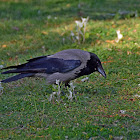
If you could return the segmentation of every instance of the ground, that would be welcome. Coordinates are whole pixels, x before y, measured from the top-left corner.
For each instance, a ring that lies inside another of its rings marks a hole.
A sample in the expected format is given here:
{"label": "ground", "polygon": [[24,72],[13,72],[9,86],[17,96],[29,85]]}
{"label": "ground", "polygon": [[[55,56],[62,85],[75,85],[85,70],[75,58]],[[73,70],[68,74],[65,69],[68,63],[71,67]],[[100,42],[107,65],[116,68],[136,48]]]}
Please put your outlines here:
{"label": "ground", "polygon": [[[92,52],[98,55],[106,72],[107,76],[106,79],[97,73],[90,74],[88,81],[83,82],[80,80],[86,77],[86,76],[79,78],[73,82],[76,87],[75,89],[77,92],[76,99],[68,100],[65,95],[61,96],[61,101],[58,102],[54,100],[50,102],[48,98],[55,89],[51,86],[46,86],[45,79],[26,78],[18,81],[6,84],[2,83],[3,91],[0,97],[0,110],[1,114],[0,123],[0,139],[75,139],[130,139],[140,139],[139,126],[139,101],[140,94],[139,91],[139,76],[140,34],[140,7],[140,0],[112,0],[81,0],[77,1],[73,0],[70,1],[66,0],[39,0],[41,1],[33,0],[2,0],[0,6],[0,65],[3,67],[25,63],[28,59],[39,56],[52,54],[65,49],[76,48]],[[85,42],[74,41],[71,36],[71,30],[76,36],[76,20],[80,21],[82,17],[89,17],[86,29]],[[117,36],[116,31],[119,30],[124,37],[116,43]],[[0,80],[7,78],[10,75],[4,75],[0,74]]]}

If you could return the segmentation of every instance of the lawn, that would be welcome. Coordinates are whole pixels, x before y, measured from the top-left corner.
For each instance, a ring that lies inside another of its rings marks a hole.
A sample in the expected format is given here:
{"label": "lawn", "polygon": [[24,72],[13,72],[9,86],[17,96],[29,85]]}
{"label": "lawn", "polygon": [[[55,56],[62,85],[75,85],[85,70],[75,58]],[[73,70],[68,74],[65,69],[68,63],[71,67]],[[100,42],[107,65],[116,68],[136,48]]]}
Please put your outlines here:
{"label": "lawn", "polygon": [[[62,139],[71,139],[94,140],[107,139],[122,140],[120,139],[137,140],[140,138],[140,110],[139,112],[140,86],[139,80],[140,74],[139,70],[140,50],[140,1],[138,0],[88,0],[39,0],[0,0],[0,66],[2,67],[24,63],[29,59],[39,56],[52,54],[65,49],[76,48],[95,53],[99,56],[107,75],[106,79],[99,75],[99,73],[94,73],[90,75],[88,81],[83,82],[80,80],[88,76],[83,76],[73,81],[77,92],[76,99],[68,100],[66,95],[62,95],[59,103],[54,99],[51,103],[48,99],[55,89],[51,86],[46,85],[45,79],[31,78],[27,78],[6,84],[2,83],[3,91],[0,96],[0,139]],[[77,41],[74,42],[71,36],[71,31],[76,33],[76,26],[75,21],[89,16],[89,20],[86,27],[85,42],[78,43]],[[117,37],[116,30],[120,30],[123,37],[119,42],[115,41]],[[7,78],[10,75],[4,75],[0,74],[0,80]],[[68,94],[67,90],[64,91]]]}

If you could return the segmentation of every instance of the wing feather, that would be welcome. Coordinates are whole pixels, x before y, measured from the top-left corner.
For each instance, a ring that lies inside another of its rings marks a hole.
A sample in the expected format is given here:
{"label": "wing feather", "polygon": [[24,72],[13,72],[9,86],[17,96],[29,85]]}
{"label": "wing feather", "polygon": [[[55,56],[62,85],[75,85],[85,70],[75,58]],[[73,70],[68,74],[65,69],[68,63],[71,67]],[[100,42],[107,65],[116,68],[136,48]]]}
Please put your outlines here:
{"label": "wing feather", "polygon": [[52,58],[44,57],[45,56],[41,57],[35,58],[27,61],[30,61],[26,63],[21,65],[15,66],[11,66],[7,68],[17,68],[15,69],[6,71],[1,74],[16,73],[44,73],[51,74],[56,72],[65,73],[74,69],[81,65],[81,61],[79,60],[66,60],[58,58]]}

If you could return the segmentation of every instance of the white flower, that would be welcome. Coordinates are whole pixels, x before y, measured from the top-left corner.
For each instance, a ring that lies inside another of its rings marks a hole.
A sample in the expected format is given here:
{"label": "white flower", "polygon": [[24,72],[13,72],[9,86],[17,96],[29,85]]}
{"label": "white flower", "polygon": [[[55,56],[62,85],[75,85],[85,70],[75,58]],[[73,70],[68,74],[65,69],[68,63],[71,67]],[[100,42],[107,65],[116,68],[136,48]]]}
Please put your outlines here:
{"label": "white flower", "polygon": [[74,36],[74,34],[71,30],[71,34],[69,35]]}
{"label": "white flower", "polygon": [[79,40],[80,39],[79,36],[76,36],[76,39]]}
{"label": "white flower", "polygon": [[51,19],[51,15],[48,15],[47,18],[50,19]]}
{"label": "white flower", "polygon": [[70,82],[70,86],[73,86],[73,84],[74,83]]}
{"label": "white flower", "polygon": [[53,96],[52,93],[48,99],[50,101],[51,101]]}
{"label": "white flower", "polygon": [[123,37],[123,36],[120,32],[120,30],[118,30],[116,31],[118,38],[118,39],[122,39]]}
{"label": "white flower", "polygon": [[133,96],[136,97],[140,98],[140,95],[136,94],[136,95]]}
{"label": "white flower", "polygon": [[53,84],[54,85],[52,85],[55,90],[57,88],[57,86]]}
{"label": "white flower", "polygon": [[125,114],[126,110],[120,110],[121,115],[122,114]]}
{"label": "white flower", "polygon": [[55,95],[56,93],[57,92],[53,92],[52,95]]}
{"label": "white flower", "polygon": [[118,43],[123,37],[123,36],[120,32],[120,30],[117,30],[116,33],[117,33],[117,37],[116,42]]}
{"label": "white flower", "polygon": [[80,80],[82,81],[83,82],[89,79],[90,78],[86,77]]}
{"label": "white flower", "polygon": [[53,96],[57,93],[56,92],[52,92],[52,93],[48,99],[50,101],[51,103],[51,100],[55,97]]}
{"label": "white flower", "polygon": [[68,90],[70,94],[68,97],[67,95],[68,99],[72,99],[72,94],[73,94],[71,90],[69,88]]}
{"label": "white flower", "polygon": [[71,87],[67,89],[69,93],[69,95],[66,95],[68,99],[73,100],[71,99],[76,98],[74,89],[75,87],[71,81],[70,86]]}
{"label": "white flower", "polygon": [[65,139],[68,139],[68,136],[65,136]]}
{"label": "white flower", "polygon": [[56,78],[56,84],[59,85],[60,81],[61,80],[57,80]]}
{"label": "white flower", "polygon": [[85,26],[87,23],[89,19],[89,17],[85,18],[81,18],[82,20],[83,25]]}
{"label": "white flower", "polygon": [[70,84],[70,85],[73,90],[76,86],[75,87],[71,81]]}
{"label": "white flower", "polygon": [[77,25],[77,27],[82,28],[83,27],[83,23],[80,21],[75,21],[75,22]]}

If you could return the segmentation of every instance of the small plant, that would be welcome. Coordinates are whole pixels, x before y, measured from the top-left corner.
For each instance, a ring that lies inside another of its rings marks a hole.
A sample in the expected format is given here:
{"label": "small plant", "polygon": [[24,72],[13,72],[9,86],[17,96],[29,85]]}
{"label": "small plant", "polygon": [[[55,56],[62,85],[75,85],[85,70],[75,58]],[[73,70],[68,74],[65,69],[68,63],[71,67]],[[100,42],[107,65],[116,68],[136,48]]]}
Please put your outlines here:
{"label": "small plant", "polygon": [[57,95],[58,101],[60,101],[60,95],[61,91],[60,88],[61,90],[61,85],[60,80],[56,80],[57,90],[58,88]]}
{"label": "small plant", "polygon": [[72,101],[73,97],[74,98],[76,99],[75,90],[74,90],[76,86],[75,87],[71,81],[70,86],[71,87],[67,88],[67,89],[69,93],[69,95],[66,95],[68,99]]}
{"label": "small plant", "polygon": [[53,90],[56,90],[53,92],[52,93],[48,99],[51,103],[52,99],[54,101],[55,98],[56,100],[56,101],[60,102],[61,86],[62,84],[61,85],[60,80],[56,80],[56,85],[53,85]]}
{"label": "small plant", "polygon": [[82,19],[83,29],[83,42],[85,42],[85,38],[86,28],[87,23],[89,19],[89,17],[85,18],[80,18]]}
{"label": "small plant", "polygon": [[126,112],[126,110],[120,110],[121,115],[122,114],[125,114]]}
{"label": "small plant", "polygon": [[84,44],[85,40],[86,28],[88,20],[89,20],[89,17],[85,18],[80,18],[83,20],[81,21],[75,21],[76,25],[76,33],[74,34],[75,33],[71,31],[71,34],[70,34],[72,38],[73,42],[79,41],[78,42],[78,44],[81,44],[83,42]]}
{"label": "small plant", "polygon": [[51,92],[53,93],[49,96],[48,100],[51,102],[53,99],[53,102],[56,94],[56,92]]}
{"label": "small plant", "polygon": [[120,30],[118,30],[116,31],[117,35],[117,39],[115,41],[118,43],[123,37],[123,36],[120,32]]}
{"label": "small plant", "polygon": [[[61,99],[60,98],[61,93],[64,93],[61,91],[62,83],[61,84],[59,80],[56,80],[56,85],[53,85],[53,91],[51,95],[50,95],[48,99],[51,103],[51,101],[55,102],[54,101],[60,102]],[[67,93],[66,96],[68,99],[69,100],[73,100],[71,99],[76,98],[75,93],[75,89],[74,91],[75,87],[71,81],[70,85],[71,86],[65,89],[68,91],[69,95]]]}

